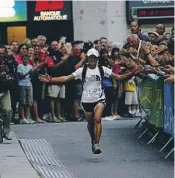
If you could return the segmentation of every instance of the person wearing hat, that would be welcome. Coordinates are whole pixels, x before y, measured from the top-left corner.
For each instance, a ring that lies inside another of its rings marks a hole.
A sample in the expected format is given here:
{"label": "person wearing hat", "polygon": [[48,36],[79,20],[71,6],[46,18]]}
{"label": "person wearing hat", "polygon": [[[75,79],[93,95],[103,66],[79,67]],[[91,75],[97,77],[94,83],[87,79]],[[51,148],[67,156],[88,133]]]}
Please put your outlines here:
{"label": "person wearing hat", "polygon": [[[110,77],[111,76],[115,79],[120,80],[131,77],[139,72],[138,68],[133,69],[133,71],[122,75],[120,75],[113,73],[111,69],[108,68],[103,66],[99,67],[97,64],[99,58],[99,54],[97,50],[93,48],[87,52],[87,64],[86,64],[82,67],[77,69],[76,71],[71,74],[67,76],[57,77],[53,78],[48,75],[42,75],[40,76],[40,80],[44,82],[66,82],[75,79],[75,80],[79,79],[82,80],[83,90],[81,98],[81,103],[83,110],[84,110],[86,119],[88,123],[87,127],[91,138],[92,150],[93,154],[98,154],[102,153],[102,151],[99,144],[102,130],[101,119],[103,111],[105,107],[105,94],[103,89],[102,82],[103,77]],[[85,75],[84,80],[83,77],[84,73]],[[101,69],[103,72],[103,76],[102,75]],[[86,72],[85,70],[86,67]]]}
{"label": "person wearing hat", "polygon": [[148,35],[150,42],[154,45],[158,45],[159,41],[159,34],[156,32],[150,31],[149,33],[148,31]]}

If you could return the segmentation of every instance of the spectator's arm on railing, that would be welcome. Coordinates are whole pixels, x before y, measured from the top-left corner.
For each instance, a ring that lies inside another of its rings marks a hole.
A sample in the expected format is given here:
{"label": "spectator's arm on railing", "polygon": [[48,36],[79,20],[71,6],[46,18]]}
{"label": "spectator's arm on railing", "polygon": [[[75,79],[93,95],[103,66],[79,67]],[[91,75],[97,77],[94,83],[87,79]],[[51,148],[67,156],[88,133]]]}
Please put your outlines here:
{"label": "spectator's arm on railing", "polygon": [[148,61],[151,66],[159,66],[160,65],[151,54],[150,48],[144,43],[143,43],[141,47],[144,54],[144,57],[146,61]]}
{"label": "spectator's arm on railing", "polygon": [[119,54],[125,56],[127,56],[131,53],[125,49],[123,49],[119,51]]}
{"label": "spectator's arm on railing", "polygon": [[164,70],[166,73],[174,73],[175,69],[175,67],[169,65],[168,64]]}
{"label": "spectator's arm on railing", "polygon": [[119,75],[112,72],[112,77],[117,80],[120,80],[129,78],[138,74],[138,72],[139,74],[142,69],[138,66],[134,68],[133,68],[132,72],[129,72],[125,74]]}
{"label": "spectator's arm on railing", "polygon": [[112,77],[117,80],[120,80],[128,78],[132,76],[132,72],[130,72],[128,73],[119,75],[114,73],[112,73]]}
{"label": "spectator's arm on railing", "polygon": [[146,61],[145,61],[139,57],[138,60],[138,61],[141,65],[145,65],[146,63]]}
{"label": "spectator's arm on railing", "polygon": [[151,66],[155,67],[160,66],[160,65],[151,54],[152,53],[148,52],[146,54],[145,52],[145,57],[147,61],[148,61]]}
{"label": "spectator's arm on railing", "polygon": [[160,54],[168,50],[168,46],[166,45],[159,45],[158,49],[155,51],[155,53]]}
{"label": "spectator's arm on railing", "polygon": [[174,83],[175,77],[174,75],[172,75],[170,76],[164,80],[164,82],[168,83],[172,84],[170,83]]}

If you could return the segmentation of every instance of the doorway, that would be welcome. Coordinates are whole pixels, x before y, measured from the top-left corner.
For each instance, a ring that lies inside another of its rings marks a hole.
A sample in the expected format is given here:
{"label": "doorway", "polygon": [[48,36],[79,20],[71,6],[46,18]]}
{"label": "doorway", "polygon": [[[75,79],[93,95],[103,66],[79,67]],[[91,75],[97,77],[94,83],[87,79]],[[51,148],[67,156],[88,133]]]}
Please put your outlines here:
{"label": "doorway", "polygon": [[7,41],[9,45],[12,41],[17,41],[19,44],[23,42],[26,38],[26,26],[9,26],[11,27],[7,27]]}

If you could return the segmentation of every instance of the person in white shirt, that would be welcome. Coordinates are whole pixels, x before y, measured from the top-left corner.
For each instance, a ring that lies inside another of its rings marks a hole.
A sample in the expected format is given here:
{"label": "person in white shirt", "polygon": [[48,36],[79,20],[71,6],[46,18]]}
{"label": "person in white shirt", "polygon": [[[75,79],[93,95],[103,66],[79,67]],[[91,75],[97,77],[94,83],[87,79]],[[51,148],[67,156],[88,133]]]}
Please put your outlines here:
{"label": "person in white shirt", "polygon": [[20,123],[23,124],[28,124],[33,123],[35,122],[31,119],[30,118],[30,108],[32,105],[32,96],[31,79],[31,75],[32,69],[33,67],[29,64],[28,63],[29,59],[29,55],[27,54],[22,56],[23,63],[18,65],[17,70],[18,79],[19,93],[20,94],[19,98],[20,114],[21,118]]}
{"label": "person in white shirt", "polygon": [[[103,111],[105,107],[105,96],[102,85],[102,78],[100,74],[100,67],[98,67],[97,63],[99,58],[99,54],[97,50],[93,48],[87,52],[87,63],[82,67],[78,69],[70,75],[66,76],[52,78],[48,75],[42,75],[40,76],[40,80],[44,82],[66,82],[75,79],[75,80],[79,79],[84,81],[82,81],[83,86],[83,90],[81,99],[81,103],[85,113],[85,117],[88,123],[88,125],[87,125],[89,133],[91,137],[92,151],[94,154],[98,154],[102,153],[102,151],[99,144],[100,139],[102,130],[101,119]],[[106,67],[102,66],[103,73],[103,77],[108,77],[112,76],[115,79],[119,80],[127,78],[134,75],[139,72],[138,67],[137,69],[133,69],[133,71],[126,74],[120,75],[113,73],[112,70]],[[86,65],[87,65],[85,78],[83,79],[82,79],[85,65]]]}

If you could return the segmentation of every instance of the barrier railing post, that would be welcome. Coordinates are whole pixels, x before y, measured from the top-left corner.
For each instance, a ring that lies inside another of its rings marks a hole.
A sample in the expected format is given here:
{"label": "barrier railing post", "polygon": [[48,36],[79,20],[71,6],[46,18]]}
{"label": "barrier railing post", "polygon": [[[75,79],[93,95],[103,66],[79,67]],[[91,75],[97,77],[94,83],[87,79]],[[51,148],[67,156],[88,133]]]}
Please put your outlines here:
{"label": "barrier railing post", "polygon": [[168,145],[174,138],[175,137],[171,137],[165,144],[159,151],[160,152],[162,152]]}

